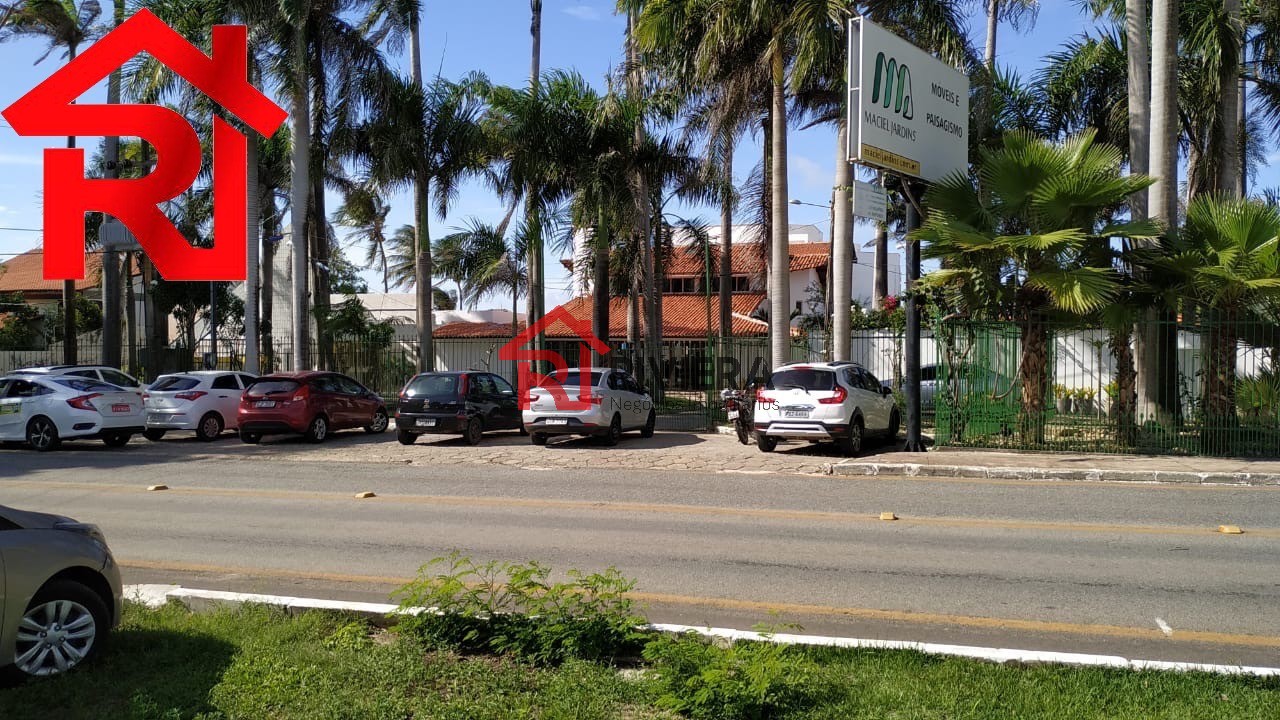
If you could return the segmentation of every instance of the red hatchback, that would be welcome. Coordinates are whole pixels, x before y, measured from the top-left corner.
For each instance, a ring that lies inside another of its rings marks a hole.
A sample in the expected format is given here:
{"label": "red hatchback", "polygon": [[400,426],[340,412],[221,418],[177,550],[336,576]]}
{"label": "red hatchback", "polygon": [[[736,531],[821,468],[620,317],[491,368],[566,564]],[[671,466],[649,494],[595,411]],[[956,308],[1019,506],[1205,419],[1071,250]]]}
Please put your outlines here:
{"label": "red hatchback", "polygon": [[352,428],[361,428],[370,433],[382,433],[388,428],[388,413],[381,397],[347,376],[338,373],[319,371],[277,373],[260,377],[244,390],[238,413],[239,434],[244,443],[257,444],[265,434],[302,434],[310,442],[321,443],[333,431]]}

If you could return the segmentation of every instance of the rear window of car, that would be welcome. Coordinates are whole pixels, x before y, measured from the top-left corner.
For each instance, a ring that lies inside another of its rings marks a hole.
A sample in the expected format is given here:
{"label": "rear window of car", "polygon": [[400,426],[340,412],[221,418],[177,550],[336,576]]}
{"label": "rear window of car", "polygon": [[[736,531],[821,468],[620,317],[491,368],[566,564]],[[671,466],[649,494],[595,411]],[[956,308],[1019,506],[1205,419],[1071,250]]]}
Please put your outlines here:
{"label": "rear window of car", "polygon": [[[568,387],[581,386],[583,381],[581,371],[571,370],[563,373],[554,373],[552,376],[554,380],[564,387]],[[602,377],[602,373],[598,372],[590,372],[587,384],[590,387],[598,387]]]}
{"label": "rear window of car", "polygon": [[150,386],[150,390],[155,391],[180,391],[192,389],[199,385],[199,380],[195,378],[179,376],[165,376],[158,379],[155,383]]}
{"label": "rear window of car", "polygon": [[767,385],[767,389],[789,389],[800,388],[811,391],[829,391],[835,388],[835,375],[832,371],[807,368],[793,368],[781,370],[772,374]]}
{"label": "rear window of car", "polygon": [[405,394],[414,397],[457,397],[459,393],[460,380],[461,376],[455,375],[422,375],[413,379],[405,389]]}
{"label": "rear window of car", "polygon": [[285,393],[292,392],[299,387],[299,383],[291,379],[265,379],[254,382],[248,390],[254,394],[264,395],[274,393]]}
{"label": "rear window of car", "polygon": [[69,376],[50,378],[51,382],[82,392],[108,392],[122,390],[119,387],[96,380]]}

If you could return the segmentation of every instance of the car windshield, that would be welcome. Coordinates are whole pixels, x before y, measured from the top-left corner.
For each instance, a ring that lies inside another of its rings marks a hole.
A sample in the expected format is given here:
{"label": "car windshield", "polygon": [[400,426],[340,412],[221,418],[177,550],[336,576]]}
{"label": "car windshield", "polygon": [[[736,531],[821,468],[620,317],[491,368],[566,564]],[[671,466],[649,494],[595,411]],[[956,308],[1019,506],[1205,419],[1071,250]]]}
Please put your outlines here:
{"label": "car windshield", "polygon": [[174,392],[188,390],[199,386],[199,380],[195,378],[183,376],[165,376],[158,379],[150,388],[151,391]]}
{"label": "car windshield", "polygon": [[793,368],[780,370],[773,373],[767,385],[767,389],[802,389],[808,391],[829,391],[834,389],[835,383],[835,375],[831,371],[809,368]]}
{"label": "car windshield", "polygon": [[123,388],[95,380],[84,378],[69,376],[63,376],[61,377],[51,378],[51,382],[82,392],[107,392],[118,391]]}
{"label": "car windshield", "polygon": [[247,391],[253,394],[262,395],[277,393],[287,393],[292,392],[299,387],[299,383],[291,379],[264,379],[253,383]]}
{"label": "car windshield", "polygon": [[442,375],[420,375],[411,381],[405,391],[406,395],[413,397],[444,398],[452,398],[457,397],[460,383],[460,375]]}

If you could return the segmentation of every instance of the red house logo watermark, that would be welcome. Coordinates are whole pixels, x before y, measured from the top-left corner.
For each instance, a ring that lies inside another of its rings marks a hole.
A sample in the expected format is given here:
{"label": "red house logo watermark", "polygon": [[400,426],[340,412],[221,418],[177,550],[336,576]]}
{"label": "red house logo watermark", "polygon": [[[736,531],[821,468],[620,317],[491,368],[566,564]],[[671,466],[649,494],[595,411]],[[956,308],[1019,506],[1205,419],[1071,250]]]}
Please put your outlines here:
{"label": "red house logo watermark", "polygon": [[97,211],[113,216],[131,231],[165,279],[188,281],[239,281],[246,276],[247,198],[247,137],[222,118],[213,118],[214,247],[194,248],[160,209],[160,205],[193,185],[201,166],[201,141],[189,122],[175,111],[158,105],[78,104],[74,101],[138,53],[148,53],[257,133],[269,137],[285,120],[288,114],[248,82],[246,27],[230,25],[212,28],[212,56],[207,55],[144,8],[0,113],[20,136],[139,136],[156,148],[155,171],[136,179],[85,179],[83,148],[52,148],[44,150],[44,277],[52,281],[85,278],[85,213]]}
{"label": "red house logo watermark", "polygon": [[[586,368],[592,366],[592,350],[603,355],[610,352],[609,345],[593,334],[588,324],[575,318],[562,306],[558,306],[499,349],[499,359],[518,362],[517,383],[520,398],[519,406],[522,411],[529,408],[529,391],[534,387],[542,387],[548,391],[557,410],[580,411],[593,407],[587,400],[591,398],[590,373],[579,373],[580,388],[577,398],[569,398],[562,384],[570,365],[560,353],[549,350],[534,350],[526,347],[539,333],[543,333],[557,321],[565,324],[580,343],[578,362],[574,367]],[[550,375],[534,372],[531,366],[533,362],[550,363],[553,369]]]}

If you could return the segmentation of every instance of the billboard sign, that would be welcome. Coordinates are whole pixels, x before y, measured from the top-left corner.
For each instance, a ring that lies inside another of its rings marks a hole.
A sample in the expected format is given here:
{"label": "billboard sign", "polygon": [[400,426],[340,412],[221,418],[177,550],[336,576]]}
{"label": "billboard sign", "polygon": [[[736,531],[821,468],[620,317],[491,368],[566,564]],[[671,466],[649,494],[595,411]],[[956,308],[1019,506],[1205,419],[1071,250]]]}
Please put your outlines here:
{"label": "billboard sign", "polygon": [[968,166],[969,83],[966,75],[865,18],[855,17],[850,20],[848,66],[849,157],[850,161],[933,182],[957,172],[966,173]]}

